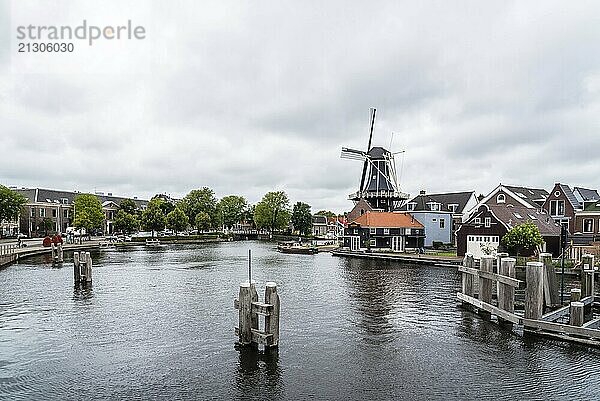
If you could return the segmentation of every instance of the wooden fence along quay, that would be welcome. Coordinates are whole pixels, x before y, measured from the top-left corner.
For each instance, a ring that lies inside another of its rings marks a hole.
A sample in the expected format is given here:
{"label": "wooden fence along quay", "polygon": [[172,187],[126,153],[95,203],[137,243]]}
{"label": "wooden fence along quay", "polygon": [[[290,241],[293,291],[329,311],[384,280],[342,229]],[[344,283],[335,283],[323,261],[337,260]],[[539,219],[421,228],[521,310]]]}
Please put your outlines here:
{"label": "wooden fence along quay", "polygon": [[[516,260],[504,254],[482,256],[479,268],[475,268],[475,259],[468,253],[458,271],[462,273],[462,288],[457,297],[465,308],[475,311],[484,319],[489,320],[495,315],[498,323],[504,326],[521,325],[524,332],[596,346],[600,346],[600,317],[594,317],[594,273],[594,255],[583,255],[582,260],[580,288],[571,290],[571,297],[569,305],[561,306],[556,275],[550,254],[541,254],[538,262],[528,262],[526,266],[525,282],[516,279],[515,268]],[[515,313],[515,290],[525,285],[525,299],[524,310],[522,314]],[[495,295],[493,289],[494,282],[497,290]]]}

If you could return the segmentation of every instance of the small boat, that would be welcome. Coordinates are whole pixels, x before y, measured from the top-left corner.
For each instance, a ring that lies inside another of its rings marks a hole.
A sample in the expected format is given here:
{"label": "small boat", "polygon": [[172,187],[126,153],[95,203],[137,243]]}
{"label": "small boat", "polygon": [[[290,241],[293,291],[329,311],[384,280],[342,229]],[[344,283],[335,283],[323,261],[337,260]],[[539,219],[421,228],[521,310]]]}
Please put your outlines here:
{"label": "small boat", "polygon": [[312,246],[304,245],[300,243],[291,241],[293,242],[283,242],[279,243],[277,248],[279,252],[283,253],[292,254],[315,254],[319,251],[316,247]]}
{"label": "small boat", "polygon": [[146,239],[146,246],[155,247],[160,246],[160,241],[158,239],[154,238],[155,239]]}

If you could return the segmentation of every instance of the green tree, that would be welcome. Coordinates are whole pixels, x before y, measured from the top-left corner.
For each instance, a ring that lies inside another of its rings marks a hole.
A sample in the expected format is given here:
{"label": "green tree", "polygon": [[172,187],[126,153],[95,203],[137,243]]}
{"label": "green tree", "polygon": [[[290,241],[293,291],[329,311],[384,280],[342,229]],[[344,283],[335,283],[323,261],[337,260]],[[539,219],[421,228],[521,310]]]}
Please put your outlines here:
{"label": "green tree", "polygon": [[119,205],[119,209],[128,214],[134,215],[136,214],[137,206],[135,202],[131,199],[125,199],[121,201]]}
{"label": "green tree", "polygon": [[132,213],[127,213],[122,209],[117,212],[114,221],[114,223],[117,230],[130,234],[133,232],[138,230],[140,224],[136,214]]}
{"label": "green tree", "polygon": [[175,205],[170,197],[166,195],[162,194],[158,194],[151,198],[151,200],[156,199],[160,199],[161,201],[160,206],[165,216],[169,213],[175,209]]}
{"label": "green tree", "polygon": [[74,227],[79,229],[84,228],[89,235],[91,230],[101,228],[104,221],[105,217],[99,198],[95,195],[89,194],[80,194],[74,198],[74,210],[75,214],[73,222]]}
{"label": "green tree", "polygon": [[0,184],[0,221],[5,220],[11,220],[16,219],[27,201],[25,197],[18,193]]}
{"label": "green tree", "polygon": [[187,216],[190,222],[195,222],[196,216],[201,212],[208,214],[211,223],[211,227],[218,227],[220,220],[217,209],[217,200],[212,190],[207,187],[203,187],[203,188],[190,191],[181,201],[179,204],[180,206]]}
{"label": "green tree", "polygon": [[289,200],[285,192],[282,191],[268,192],[256,206],[254,214],[254,222],[258,228],[266,228],[270,230],[284,229],[289,225],[290,217],[290,209]]}
{"label": "green tree", "polygon": [[329,217],[336,217],[338,216],[334,213],[330,211],[323,210],[319,210],[315,215]]}
{"label": "green tree", "polygon": [[48,234],[48,232],[54,228],[54,224],[52,220],[50,218],[46,217],[42,219],[42,220],[38,225],[39,230],[44,231],[46,237]]}
{"label": "green tree", "polygon": [[225,227],[230,228],[239,222],[244,218],[248,205],[246,199],[241,196],[232,195],[223,197],[218,203],[217,208],[222,219],[223,223]]}
{"label": "green tree", "polygon": [[208,213],[200,211],[195,217],[194,221],[198,231],[208,230],[211,226],[211,219]]}
{"label": "green tree", "polygon": [[515,226],[502,237],[501,243],[507,248],[510,253],[515,253],[518,257],[520,252],[531,250],[535,247],[542,244],[544,241],[538,228],[531,220]]}
{"label": "green tree", "polygon": [[168,228],[174,231],[177,237],[178,232],[183,231],[186,229],[189,223],[189,220],[187,216],[179,207],[175,207],[175,209],[170,212],[166,215],[166,219],[167,227]]}
{"label": "green tree", "polygon": [[312,222],[311,207],[307,204],[302,202],[298,202],[293,206],[293,211],[291,216],[291,220],[295,230],[297,230],[303,235],[310,235],[312,232]]}
{"label": "green tree", "polygon": [[165,216],[160,206],[162,200],[158,199],[154,199],[149,202],[147,207],[142,213],[141,223],[144,230],[152,231],[152,237],[154,237],[154,231],[162,230],[165,228],[166,220]]}

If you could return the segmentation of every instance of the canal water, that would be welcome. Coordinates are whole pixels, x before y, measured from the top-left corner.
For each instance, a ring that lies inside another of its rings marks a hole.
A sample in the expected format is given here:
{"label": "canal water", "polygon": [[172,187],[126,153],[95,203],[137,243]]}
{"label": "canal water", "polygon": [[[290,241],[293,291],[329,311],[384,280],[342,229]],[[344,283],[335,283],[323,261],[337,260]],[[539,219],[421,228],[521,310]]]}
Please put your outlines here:
{"label": "canal water", "polygon": [[[27,260],[0,271],[0,399],[14,400],[125,399],[226,399],[429,400],[536,399],[545,400],[600,399],[600,352],[596,349],[544,339],[523,339],[458,308],[454,297],[460,283],[456,269],[405,265],[394,262],[355,260],[327,255],[279,255],[270,243],[238,242],[201,245],[174,245],[151,249],[142,247],[94,253],[94,281],[91,290],[75,289],[72,282],[72,262],[65,260],[64,267],[54,268],[47,257]],[[282,305],[280,351],[268,355],[234,349],[237,312],[232,306],[241,281],[247,278],[247,249],[253,250],[253,273],[261,298],[265,281],[277,281]]]}

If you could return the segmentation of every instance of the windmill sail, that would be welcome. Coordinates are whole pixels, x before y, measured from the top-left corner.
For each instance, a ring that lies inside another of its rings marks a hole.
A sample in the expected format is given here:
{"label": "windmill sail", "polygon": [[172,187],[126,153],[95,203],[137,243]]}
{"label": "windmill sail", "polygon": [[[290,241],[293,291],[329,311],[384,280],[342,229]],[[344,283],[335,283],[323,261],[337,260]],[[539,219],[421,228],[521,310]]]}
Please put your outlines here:
{"label": "windmill sail", "polygon": [[394,154],[382,147],[371,147],[372,141],[376,111],[373,107],[371,110],[371,122],[368,147],[366,152],[348,148],[342,148],[341,157],[346,159],[359,160],[364,161],[359,188],[357,192],[350,195],[349,198],[357,203],[360,199],[364,199],[370,204],[373,209],[377,210],[392,211],[399,207],[402,201],[408,199],[409,195],[400,191],[397,180],[394,157]]}

